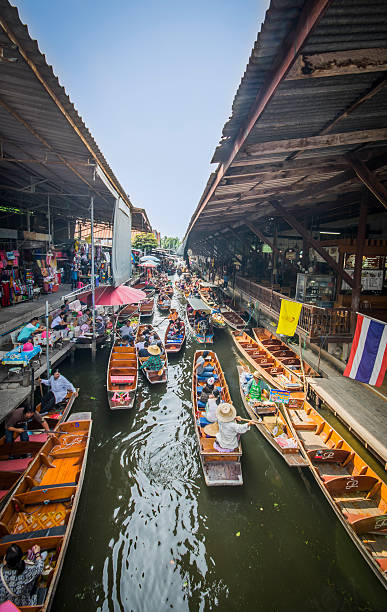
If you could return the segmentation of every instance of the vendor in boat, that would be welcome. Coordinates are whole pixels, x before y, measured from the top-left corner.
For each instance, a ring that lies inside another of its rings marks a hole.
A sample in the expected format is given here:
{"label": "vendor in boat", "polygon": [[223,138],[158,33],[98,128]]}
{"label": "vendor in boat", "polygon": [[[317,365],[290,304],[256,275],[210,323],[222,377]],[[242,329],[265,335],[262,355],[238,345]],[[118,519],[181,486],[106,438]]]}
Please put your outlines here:
{"label": "vendor in boat", "polygon": [[[10,601],[17,606],[35,606],[37,603],[37,596],[35,587],[37,578],[42,574],[44,567],[44,561],[42,558],[39,545],[31,546],[32,560],[27,563],[23,560],[24,553],[17,543],[13,543],[8,548],[4,556],[0,571],[0,603]],[[48,555],[45,551],[44,556]]]}
{"label": "vendor in boat", "polygon": [[262,391],[264,388],[269,389],[268,385],[262,381],[258,372],[259,371],[255,371],[251,376],[251,378],[247,380],[244,387],[246,398],[253,401],[260,402],[262,399]]}
{"label": "vendor in boat", "polygon": [[45,420],[42,418],[41,414],[37,412],[32,408],[23,406],[13,410],[7,417],[5,425],[5,435],[7,444],[12,444],[14,438],[14,434],[20,435],[20,440],[24,442],[29,440],[28,429],[28,423],[34,419],[47,431],[49,431],[49,427]]}
{"label": "vendor in boat", "polygon": [[220,403],[216,410],[216,415],[219,428],[219,431],[216,436],[216,440],[217,446],[215,446],[216,450],[233,450],[238,447],[240,435],[249,431],[251,425],[254,425],[254,421],[251,420],[244,424],[239,424],[235,421],[241,420],[241,417],[237,417],[235,408],[232,404],[226,403]]}
{"label": "vendor in boat", "polygon": [[197,359],[195,367],[196,373],[199,379],[208,378],[213,376],[214,367],[208,364],[208,361],[211,361],[211,356],[209,355],[209,351],[204,351]]}
{"label": "vendor in boat", "polygon": [[57,404],[63,401],[66,397],[68,392],[76,393],[77,396],[76,390],[70,381],[67,380],[64,376],[60,374],[59,370],[55,370],[54,374],[49,377],[49,379],[38,379],[38,381],[51,389],[42,397],[41,404],[41,414],[47,413],[50,410]]}
{"label": "vendor in boat", "polygon": [[147,348],[150,356],[139,368],[154,371],[161,371],[164,367],[164,363],[160,356],[160,348],[156,345],[152,345]]}

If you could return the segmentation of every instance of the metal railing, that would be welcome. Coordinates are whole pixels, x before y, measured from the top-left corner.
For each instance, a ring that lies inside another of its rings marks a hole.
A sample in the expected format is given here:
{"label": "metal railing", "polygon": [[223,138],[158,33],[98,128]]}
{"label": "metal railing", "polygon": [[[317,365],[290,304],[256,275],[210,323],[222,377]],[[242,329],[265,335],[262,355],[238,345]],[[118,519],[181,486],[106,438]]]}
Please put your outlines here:
{"label": "metal railing", "polygon": [[[351,311],[347,308],[324,308],[307,304],[303,304],[298,325],[298,330],[304,333],[311,339],[315,339],[325,336],[334,337],[351,336]],[[289,299],[288,297],[270,288],[259,284],[254,281],[238,276],[236,279],[236,287],[252,298],[256,300],[274,314],[279,315],[281,304],[281,299]]]}

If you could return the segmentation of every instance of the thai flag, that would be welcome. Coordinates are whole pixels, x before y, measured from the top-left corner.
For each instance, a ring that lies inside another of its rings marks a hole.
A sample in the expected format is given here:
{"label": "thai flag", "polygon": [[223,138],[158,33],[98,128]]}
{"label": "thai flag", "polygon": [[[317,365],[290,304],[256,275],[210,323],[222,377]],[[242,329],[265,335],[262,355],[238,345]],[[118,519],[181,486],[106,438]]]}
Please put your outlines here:
{"label": "thai flag", "polygon": [[384,378],[387,366],[387,324],[365,316],[358,314],[357,323],[349,360],[344,372],[344,376],[375,386],[381,386]]}

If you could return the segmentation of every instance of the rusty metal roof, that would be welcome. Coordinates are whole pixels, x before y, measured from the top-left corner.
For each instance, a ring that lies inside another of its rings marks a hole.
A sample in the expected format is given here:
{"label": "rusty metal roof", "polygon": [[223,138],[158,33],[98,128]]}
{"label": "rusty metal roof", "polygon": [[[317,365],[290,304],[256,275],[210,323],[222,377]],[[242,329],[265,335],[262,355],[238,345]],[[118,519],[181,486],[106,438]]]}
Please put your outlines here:
{"label": "rusty metal roof", "polygon": [[[359,202],[364,185],[354,167],[370,174],[382,190],[387,178],[387,21],[387,3],[383,0],[374,0],[370,3],[360,0],[279,0],[272,0],[233,103],[231,116],[223,128],[222,138],[212,159],[220,164],[211,175],[191,221],[187,234],[191,245],[218,230],[247,221],[258,222],[276,214],[271,202],[275,199],[294,212],[300,211],[304,218],[317,213],[322,218],[345,218],[351,208]],[[375,197],[371,199],[370,208],[376,211],[385,210]],[[289,63],[284,62],[293,44],[295,50]],[[259,116],[253,121],[254,111],[260,108]]]}
{"label": "rusty metal roof", "polygon": [[109,190],[102,180],[95,176],[95,167],[99,167],[105,178],[131,208],[129,199],[53,70],[40,50],[37,42],[30,37],[27,26],[20,21],[17,9],[6,0],[0,0],[0,189],[2,199],[19,206],[34,209],[50,194],[50,205],[58,216],[88,217],[88,202],[92,193],[95,197],[95,213],[97,219],[111,220],[113,199]]}

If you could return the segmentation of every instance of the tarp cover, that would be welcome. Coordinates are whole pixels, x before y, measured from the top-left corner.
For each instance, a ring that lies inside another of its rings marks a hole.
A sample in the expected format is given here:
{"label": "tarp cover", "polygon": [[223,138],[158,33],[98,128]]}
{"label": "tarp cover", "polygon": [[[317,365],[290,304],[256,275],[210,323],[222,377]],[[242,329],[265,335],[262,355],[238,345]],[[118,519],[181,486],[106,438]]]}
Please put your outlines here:
{"label": "tarp cover", "polygon": [[131,213],[129,208],[120,197],[116,202],[115,207],[112,252],[112,268],[113,282],[116,287],[125,282],[131,277]]}
{"label": "tarp cover", "polygon": [[191,297],[187,300],[189,304],[193,309],[194,310],[199,310],[210,313],[212,309],[208,307],[203,300],[196,298]]}

